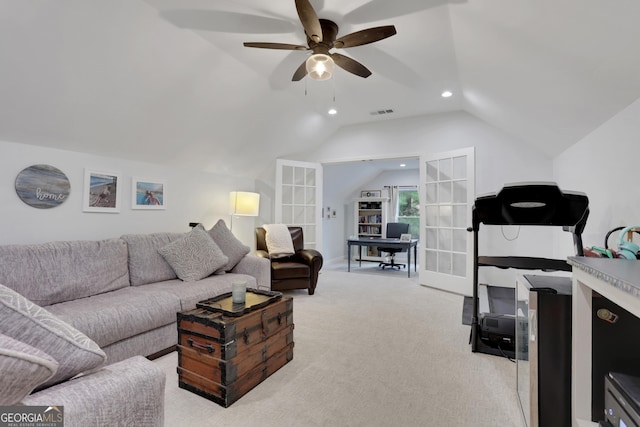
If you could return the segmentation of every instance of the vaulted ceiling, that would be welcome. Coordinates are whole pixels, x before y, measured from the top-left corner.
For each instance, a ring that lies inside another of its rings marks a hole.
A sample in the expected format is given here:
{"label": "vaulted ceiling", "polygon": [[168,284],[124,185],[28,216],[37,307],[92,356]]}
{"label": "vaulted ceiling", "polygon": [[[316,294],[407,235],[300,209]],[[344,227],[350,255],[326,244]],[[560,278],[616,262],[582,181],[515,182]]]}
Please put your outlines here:
{"label": "vaulted ceiling", "polygon": [[[342,126],[419,115],[464,110],[552,156],[572,145],[640,96],[640,54],[636,45],[640,37],[640,1],[631,0],[310,0],[318,16],[338,23],[339,36],[373,26],[395,24],[397,35],[373,44],[339,50],[366,65],[373,73],[367,80],[338,69],[331,81],[290,81],[294,71],[304,60],[308,52],[245,48],[243,41],[307,44],[292,0],[265,1],[261,0],[0,0],[0,140],[31,144],[233,174],[271,159],[314,148]],[[332,104],[339,108],[336,117],[325,113]],[[455,94],[446,100],[439,95],[445,88]],[[389,114],[371,114],[381,110],[394,110]]]}

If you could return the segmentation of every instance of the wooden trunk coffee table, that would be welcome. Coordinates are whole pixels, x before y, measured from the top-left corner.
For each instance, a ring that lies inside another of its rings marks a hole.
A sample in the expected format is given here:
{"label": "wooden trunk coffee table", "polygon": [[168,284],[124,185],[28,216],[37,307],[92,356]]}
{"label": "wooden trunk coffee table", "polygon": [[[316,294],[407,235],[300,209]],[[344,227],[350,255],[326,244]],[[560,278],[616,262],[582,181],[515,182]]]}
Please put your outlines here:
{"label": "wooden trunk coffee table", "polygon": [[190,391],[226,407],[230,405],[287,363],[293,359],[293,300],[277,292],[270,292],[248,289],[245,304],[232,304],[230,293],[198,303],[196,309],[177,313],[178,333],[178,361],[179,387]]}

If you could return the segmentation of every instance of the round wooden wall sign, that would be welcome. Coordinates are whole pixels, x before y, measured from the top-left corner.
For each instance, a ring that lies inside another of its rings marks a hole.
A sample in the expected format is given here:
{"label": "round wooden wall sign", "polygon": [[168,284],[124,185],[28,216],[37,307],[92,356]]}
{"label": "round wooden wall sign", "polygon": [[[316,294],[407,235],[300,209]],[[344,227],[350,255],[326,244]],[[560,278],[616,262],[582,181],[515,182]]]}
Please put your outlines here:
{"label": "round wooden wall sign", "polygon": [[61,171],[53,166],[40,164],[28,167],[23,170],[16,176],[15,187],[17,194],[23,202],[35,208],[44,209],[52,208],[64,203],[68,197],[70,192],[70,183],[66,175]]}

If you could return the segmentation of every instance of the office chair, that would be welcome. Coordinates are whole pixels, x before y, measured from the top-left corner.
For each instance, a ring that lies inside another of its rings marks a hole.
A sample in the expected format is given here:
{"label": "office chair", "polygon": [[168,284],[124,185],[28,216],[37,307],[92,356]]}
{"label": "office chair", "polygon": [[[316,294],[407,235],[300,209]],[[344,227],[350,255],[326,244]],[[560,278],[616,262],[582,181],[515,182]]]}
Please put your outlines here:
{"label": "office chair", "polygon": [[[409,223],[387,223],[386,230],[386,238],[395,238],[399,239],[402,234],[408,233],[409,227]],[[383,269],[388,266],[393,269],[393,268],[397,268],[399,271],[401,267],[406,267],[406,264],[395,264],[395,254],[399,252],[405,252],[408,250],[405,248],[396,248],[378,247],[378,250],[382,252],[386,252],[390,254],[391,262],[380,262],[379,267],[381,266]]]}

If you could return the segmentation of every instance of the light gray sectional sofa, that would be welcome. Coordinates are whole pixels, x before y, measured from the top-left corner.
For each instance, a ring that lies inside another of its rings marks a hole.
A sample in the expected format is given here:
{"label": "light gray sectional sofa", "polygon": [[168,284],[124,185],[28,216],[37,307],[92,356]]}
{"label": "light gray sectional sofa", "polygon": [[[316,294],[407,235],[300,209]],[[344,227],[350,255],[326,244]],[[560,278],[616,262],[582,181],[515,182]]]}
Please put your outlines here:
{"label": "light gray sectional sofa", "polygon": [[[0,370],[2,366],[3,334],[32,346],[37,347],[39,342],[29,342],[30,322],[16,331],[3,326],[11,316],[34,318],[33,312],[42,313],[71,328],[70,336],[86,338],[100,348],[87,347],[84,341],[75,347],[85,347],[84,357],[102,353],[106,359],[102,368],[79,378],[38,387],[37,391],[23,398],[21,403],[31,405],[65,405],[65,425],[135,425],[162,425],[164,376],[153,363],[141,356],[149,356],[175,346],[177,342],[176,312],[194,308],[197,302],[231,291],[232,282],[240,279],[247,282],[247,287],[270,290],[270,269],[269,260],[254,256],[231,233],[222,220],[207,232],[200,226],[187,233],[132,234],[100,241],[64,241],[40,244],[0,246],[0,307]],[[113,411],[107,413],[117,416],[120,403],[138,412],[138,418],[104,420],[104,408],[94,407],[108,405]],[[51,334],[59,335],[58,326],[52,327],[46,322],[41,322]],[[41,364],[48,373],[52,363],[60,364],[61,360],[45,361]]]}

